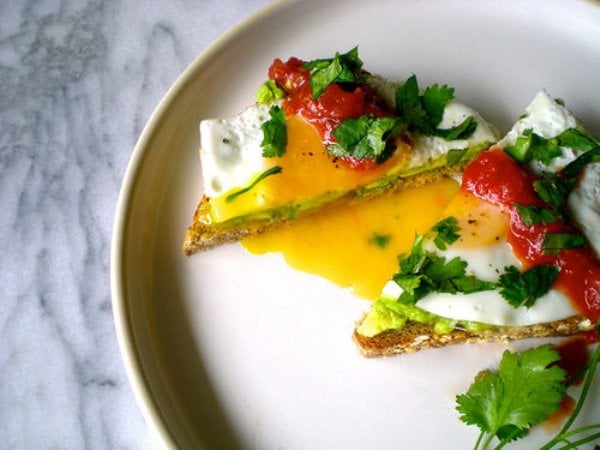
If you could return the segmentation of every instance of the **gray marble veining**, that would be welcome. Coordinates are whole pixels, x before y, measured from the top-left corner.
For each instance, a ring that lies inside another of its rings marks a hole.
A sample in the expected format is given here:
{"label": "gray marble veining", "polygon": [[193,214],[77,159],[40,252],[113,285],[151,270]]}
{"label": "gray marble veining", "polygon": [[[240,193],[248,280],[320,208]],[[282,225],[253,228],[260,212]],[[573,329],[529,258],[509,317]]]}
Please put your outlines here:
{"label": "gray marble veining", "polygon": [[0,448],[157,448],[158,441],[141,416],[125,374],[116,341],[109,293],[109,259],[112,224],[120,185],[129,157],[143,126],[164,93],[186,66],[223,31],[269,2],[264,0],[143,1],[116,0],[96,1],[71,0],[3,1],[0,7]]}

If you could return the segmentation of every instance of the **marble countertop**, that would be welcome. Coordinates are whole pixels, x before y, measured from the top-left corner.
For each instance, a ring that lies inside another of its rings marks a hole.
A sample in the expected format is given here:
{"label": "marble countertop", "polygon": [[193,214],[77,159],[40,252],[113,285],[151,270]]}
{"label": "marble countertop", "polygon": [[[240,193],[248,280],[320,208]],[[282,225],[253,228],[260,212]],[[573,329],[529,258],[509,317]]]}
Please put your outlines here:
{"label": "marble countertop", "polygon": [[162,96],[187,65],[224,31],[270,2],[266,0],[132,1],[43,1],[0,1],[0,298],[0,448],[101,448],[159,448],[159,441],[143,419],[126,376],[117,343],[113,321],[109,284],[109,260],[112,226],[121,181],[138,136]]}

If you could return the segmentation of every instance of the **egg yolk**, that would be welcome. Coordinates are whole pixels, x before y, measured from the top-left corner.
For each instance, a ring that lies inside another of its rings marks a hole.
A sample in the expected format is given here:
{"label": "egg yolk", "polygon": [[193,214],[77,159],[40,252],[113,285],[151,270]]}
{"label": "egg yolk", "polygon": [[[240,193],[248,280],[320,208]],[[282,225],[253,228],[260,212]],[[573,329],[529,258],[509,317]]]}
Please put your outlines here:
{"label": "egg yolk", "polygon": [[287,139],[288,143],[284,156],[266,159],[265,170],[275,166],[281,166],[281,171],[274,175],[266,177],[247,192],[237,197],[232,201],[228,201],[226,195],[211,199],[211,213],[216,222],[221,222],[231,218],[291,203],[347,191],[363,186],[397,170],[405,165],[411,150],[410,145],[398,139],[396,143],[397,149],[392,156],[382,164],[376,165],[366,170],[357,170],[352,168],[345,162],[332,157],[326,150],[316,129],[299,116],[291,116],[286,119]]}
{"label": "egg yolk", "polygon": [[460,238],[451,245],[456,248],[478,248],[487,247],[502,242],[506,242],[509,225],[509,220],[506,213],[496,206],[486,201],[479,199],[469,192],[461,189],[448,205],[446,209],[442,212],[441,217],[444,218],[452,216],[457,220],[457,225],[460,230],[458,233]]}
{"label": "egg yolk", "polygon": [[281,252],[289,265],[299,270],[320,275],[341,286],[351,288],[357,296],[372,300],[376,299],[386,283],[398,269],[397,256],[410,251],[416,233],[424,233],[436,223],[441,213],[458,190],[458,183],[453,180],[445,179],[423,187],[411,189],[347,205],[338,206],[311,216],[307,216],[290,222],[287,226],[245,239],[242,243],[246,249],[253,253]]}

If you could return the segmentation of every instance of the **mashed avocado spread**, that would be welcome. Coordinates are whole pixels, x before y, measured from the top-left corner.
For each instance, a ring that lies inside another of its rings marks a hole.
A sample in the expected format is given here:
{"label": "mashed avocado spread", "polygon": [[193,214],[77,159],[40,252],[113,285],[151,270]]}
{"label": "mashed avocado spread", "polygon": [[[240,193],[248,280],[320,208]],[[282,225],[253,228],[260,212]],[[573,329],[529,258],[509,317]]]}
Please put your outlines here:
{"label": "mashed avocado spread", "polygon": [[357,328],[357,332],[364,337],[372,337],[389,330],[399,330],[403,329],[407,322],[410,321],[431,325],[435,333],[440,334],[445,334],[450,332],[456,328],[461,328],[469,331],[482,330],[492,326],[476,322],[460,321],[450,319],[435,315],[413,305],[404,304],[393,298],[381,296],[373,305],[365,318]]}

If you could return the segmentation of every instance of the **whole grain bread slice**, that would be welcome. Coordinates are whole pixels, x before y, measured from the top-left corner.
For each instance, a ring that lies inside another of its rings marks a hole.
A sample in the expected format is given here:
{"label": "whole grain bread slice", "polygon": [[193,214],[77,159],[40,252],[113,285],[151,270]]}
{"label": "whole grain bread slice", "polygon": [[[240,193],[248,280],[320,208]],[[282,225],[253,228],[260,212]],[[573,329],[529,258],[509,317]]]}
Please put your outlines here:
{"label": "whole grain bread slice", "polygon": [[403,329],[387,331],[372,337],[366,337],[359,334],[355,328],[353,338],[363,356],[368,357],[390,356],[406,353],[413,353],[423,349],[443,347],[448,345],[468,343],[482,343],[496,341],[505,342],[513,340],[532,338],[563,337],[576,335],[593,330],[594,324],[587,318],[583,316],[575,316],[561,320],[527,326],[498,326],[476,331],[468,331],[457,328],[448,333],[442,334],[435,333],[431,325],[408,321]]}

